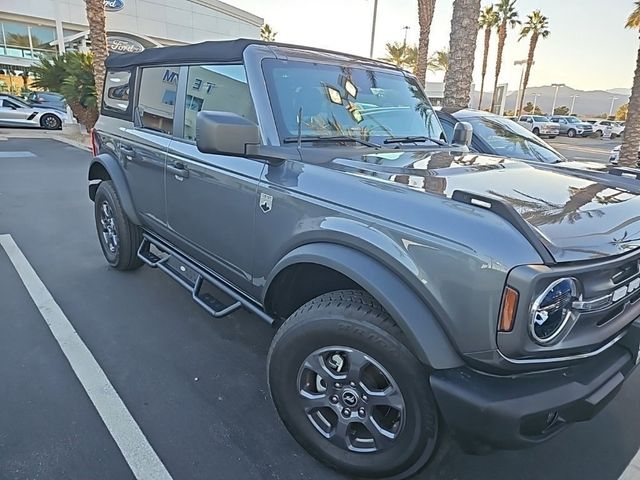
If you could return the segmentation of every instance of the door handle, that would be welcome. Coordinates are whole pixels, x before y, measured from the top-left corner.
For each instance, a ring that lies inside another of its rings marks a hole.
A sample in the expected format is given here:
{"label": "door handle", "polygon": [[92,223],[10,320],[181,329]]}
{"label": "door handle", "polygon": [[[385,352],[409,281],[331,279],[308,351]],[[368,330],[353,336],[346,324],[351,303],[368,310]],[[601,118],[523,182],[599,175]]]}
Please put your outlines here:
{"label": "door handle", "polygon": [[182,179],[190,177],[189,176],[189,171],[185,166],[184,164],[180,163],[175,163],[175,164],[167,166],[167,170],[171,173],[175,175],[177,177],[181,177]]}

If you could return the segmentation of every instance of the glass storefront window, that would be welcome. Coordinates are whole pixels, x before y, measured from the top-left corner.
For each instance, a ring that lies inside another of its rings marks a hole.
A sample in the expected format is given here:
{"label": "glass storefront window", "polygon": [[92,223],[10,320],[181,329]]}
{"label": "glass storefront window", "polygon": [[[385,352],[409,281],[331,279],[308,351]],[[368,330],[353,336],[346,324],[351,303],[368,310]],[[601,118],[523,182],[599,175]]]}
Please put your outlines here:
{"label": "glass storefront window", "polygon": [[48,44],[54,41],[56,37],[55,30],[53,27],[41,26],[32,26],[30,30],[31,30],[31,36],[33,47],[34,49],[45,50],[55,50],[56,47]]}
{"label": "glass storefront window", "polygon": [[38,54],[57,50],[55,46],[48,45],[56,39],[56,32],[54,27],[35,25],[30,25],[14,22],[0,22],[0,53],[10,56],[25,58],[36,58]]}
{"label": "glass storefront window", "polygon": [[26,48],[30,48],[28,25],[11,22],[3,22],[2,25],[4,33],[4,40],[7,46]]}

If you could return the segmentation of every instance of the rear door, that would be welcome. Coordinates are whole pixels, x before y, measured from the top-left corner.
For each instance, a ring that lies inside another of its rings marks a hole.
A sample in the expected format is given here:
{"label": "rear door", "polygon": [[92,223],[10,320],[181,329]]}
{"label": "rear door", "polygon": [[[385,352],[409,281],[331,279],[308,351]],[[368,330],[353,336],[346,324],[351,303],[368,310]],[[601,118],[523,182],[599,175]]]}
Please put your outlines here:
{"label": "rear door", "polygon": [[[145,225],[151,227],[165,226],[167,221],[166,216],[164,174],[167,150],[173,134],[174,114],[179,67],[146,67],[139,70],[137,94],[134,109],[134,122],[122,130],[122,137],[118,147],[118,154],[124,168],[135,207]],[[107,86],[108,93],[111,87]]]}
{"label": "rear door", "polygon": [[168,227],[174,243],[193,257],[211,268],[241,288],[247,288],[252,280],[253,223],[258,201],[257,193],[258,183],[265,164],[252,159],[222,155],[204,154],[198,151],[195,142],[197,112],[202,110],[232,112],[257,122],[243,65],[227,65],[196,65],[182,68],[181,73],[175,137],[169,146],[166,173],[166,192]]}

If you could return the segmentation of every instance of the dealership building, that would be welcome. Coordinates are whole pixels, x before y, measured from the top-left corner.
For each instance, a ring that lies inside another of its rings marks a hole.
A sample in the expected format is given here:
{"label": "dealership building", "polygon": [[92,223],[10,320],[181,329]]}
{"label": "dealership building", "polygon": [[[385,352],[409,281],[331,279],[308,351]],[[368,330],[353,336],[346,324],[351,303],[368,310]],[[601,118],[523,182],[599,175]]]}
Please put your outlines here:
{"label": "dealership building", "polygon": [[[163,45],[176,45],[210,40],[240,38],[258,38],[263,19],[250,13],[217,0],[104,0],[109,48],[118,52],[136,52]],[[40,54],[63,52],[69,49],[85,51],[90,43],[84,0],[1,0],[0,21],[0,81],[7,86],[22,85],[20,75],[36,62]]]}

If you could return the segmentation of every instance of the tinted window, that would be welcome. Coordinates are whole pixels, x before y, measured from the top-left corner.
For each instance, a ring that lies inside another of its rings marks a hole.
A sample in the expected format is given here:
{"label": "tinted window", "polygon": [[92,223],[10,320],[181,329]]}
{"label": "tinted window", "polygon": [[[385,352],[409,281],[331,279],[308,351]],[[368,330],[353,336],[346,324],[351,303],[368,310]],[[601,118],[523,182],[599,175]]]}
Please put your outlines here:
{"label": "tinted window", "polygon": [[440,116],[439,115],[439,119],[443,128],[446,139],[450,142],[451,142],[453,138],[453,134],[455,126],[448,118],[444,118]]}
{"label": "tinted window", "polygon": [[178,77],[178,67],[151,67],[153,68],[143,68],[141,76],[138,100],[138,115],[142,123],[142,127],[167,134],[171,134],[173,130],[173,123]]}
{"label": "tinted window", "polygon": [[6,99],[2,101],[2,106],[8,108],[20,108],[20,105],[9,100],[6,100]]}
{"label": "tinted window", "polygon": [[196,119],[198,111],[218,111],[235,113],[256,123],[256,118],[243,64],[242,65],[220,65],[216,66],[190,66],[188,72],[187,89],[185,103],[185,116],[184,138],[195,141],[196,127]]}
{"label": "tinted window", "polygon": [[494,149],[497,154],[504,156],[551,163],[564,161],[563,157],[542,142],[530,132],[519,125],[507,119],[500,117],[486,116],[488,117],[473,117],[464,119],[472,124],[474,131],[474,135],[480,137]]}
{"label": "tinted window", "polygon": [[[128,109],[129,101],[129,83],[131,75],[129,71],[124,71],[122,72],[108,72],[106,76],[105,82],[103,103],[104,107],[112,110],[124,112]],[[36,100],[37,96],[33,99]]]}

